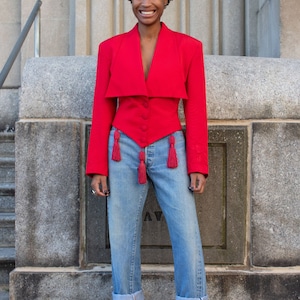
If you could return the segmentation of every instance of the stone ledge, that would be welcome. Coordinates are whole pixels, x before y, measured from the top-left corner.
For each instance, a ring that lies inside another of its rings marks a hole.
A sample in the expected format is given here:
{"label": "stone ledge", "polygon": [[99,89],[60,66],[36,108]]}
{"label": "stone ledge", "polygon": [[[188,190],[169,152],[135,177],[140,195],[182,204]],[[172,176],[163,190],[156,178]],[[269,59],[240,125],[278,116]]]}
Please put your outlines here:
{"label": "stone ledge", "polygon": [[[300,60],[262,58],[221,56],[205,56],[207,87],[208,117],[213,120],[256,119],[298,119],[300,114],[299,100],[300,96],[299,84],[300,80]],[[95,77],[96,57],[78,57],[53,57],[33,58],[28,60],[24,69],[20,106],[20,118],[73,118],[90,119],[93,99]]]}
{"label": "stone ledge", "polygon": [[[110,266],[100,266],[89,270],[79,270],[75,268],[16,268],[10,275],[10,299],[76,299],[111,300],[111,279]],[[300,267],[290,268],[275,268],[265,269],[261,268],[249,270],[230,270],[223,268],[215,268],[207,267],[208,291],[210,298],[214,300],[225,299],[229,300],[238,299],[248,300],[252,299],[259,300],[278,300],[282,299],[289,300],[299,299],[300,293]],[[171,266],[143,266],[143,283],[146,299],[164,300],[174,299],[174,280]]]}
{"label": "stone ledge", "polygon": [[300,78],[300,60],[248,57],[220,56],[207,56],[205,60],[206,66],[208,113],[209,119],[223,120],[234,119],[272,119],[276,118],[283,119],[299,119],[300,111],[299,101],[300,95],[300,90],[299,86]]}

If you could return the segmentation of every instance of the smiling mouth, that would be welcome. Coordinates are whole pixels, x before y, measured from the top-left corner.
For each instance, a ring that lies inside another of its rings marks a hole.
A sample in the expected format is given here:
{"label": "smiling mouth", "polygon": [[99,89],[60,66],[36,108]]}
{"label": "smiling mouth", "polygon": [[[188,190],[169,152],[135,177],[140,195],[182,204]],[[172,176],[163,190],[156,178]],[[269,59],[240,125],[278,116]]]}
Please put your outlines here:
{"label": "smiling mouth", "polygon": [[156,11],[155,10],[151,11],[144,11],[140,10],[139,12],[141,12],[139,13],[145,16],[150,16],[154,15]]}

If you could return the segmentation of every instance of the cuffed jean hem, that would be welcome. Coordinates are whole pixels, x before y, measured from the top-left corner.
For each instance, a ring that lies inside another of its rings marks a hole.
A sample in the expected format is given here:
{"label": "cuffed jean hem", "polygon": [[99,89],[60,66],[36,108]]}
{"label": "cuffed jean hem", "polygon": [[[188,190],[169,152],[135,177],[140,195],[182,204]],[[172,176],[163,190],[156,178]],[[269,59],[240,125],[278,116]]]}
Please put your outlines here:
{"label": "cuffed jean hem", "polygon": [[127,295],[115,294],[113,292],[112,296],[112,299],[115,300],[144,300],[144,295],[142,291],[139,291],[133,294],[125,294]]}
{"label": "cuffed jean hem", "polygon": [[176,300],[208,300],[208,296],[203,297],[199,298],[188,298],[176,296]]}

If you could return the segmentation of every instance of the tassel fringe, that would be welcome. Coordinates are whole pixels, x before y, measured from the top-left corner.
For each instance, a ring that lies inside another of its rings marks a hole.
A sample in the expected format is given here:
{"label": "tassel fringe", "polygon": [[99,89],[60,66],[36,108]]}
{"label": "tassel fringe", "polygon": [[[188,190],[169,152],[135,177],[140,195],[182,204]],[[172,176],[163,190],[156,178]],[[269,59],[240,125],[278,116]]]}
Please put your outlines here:
{"label": "tassel fringe", "polygon": [[169,139],[170,146],[169,151],[167,164],[168,168],[176,168],[178,165],[178,161],[175,146],[175,138],[172,134]]}
{"label": "tassel fringe", "polygon": [[145,153],[144,151],[140,151],[139,156],[140,163],[138,169],[138,180],[139,184],[145,184],[147,181],[146,169],[145,160]]}
{"label": "tassel fringe", "polygon": [[120,132],[117,130],[115,130],[114,135],[114,142],[112,154],[112,160],[117,161],[121,161],[121,155],[119,143],[120,136]]}
{"label": "tassel fringe", "polygon": [[[168,155],[167,166],[169,168],[177,168],[178,166],[178,162],[177,155],[175,147],[175,138],[172,134],[169,139],[169,142],[170,146]],[[147,177],[145,161],[145,153],[144,151],[140,151],[139,156],[140,164],[139,162],[138,171],[138,180],[139,184],[143,184],[147,183]],[[121,161],[121,155],[119,142],[120,138],[120,132],[117,130],[115,130],[114,135],[114,142],[112,154],[112,160],[117,161]]]}

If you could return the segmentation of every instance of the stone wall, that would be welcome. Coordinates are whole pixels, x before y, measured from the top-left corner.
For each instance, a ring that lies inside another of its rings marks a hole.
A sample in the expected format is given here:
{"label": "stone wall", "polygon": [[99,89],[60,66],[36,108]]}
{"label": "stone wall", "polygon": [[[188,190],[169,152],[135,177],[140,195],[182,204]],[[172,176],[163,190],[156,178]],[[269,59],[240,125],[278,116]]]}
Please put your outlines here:
{"label": "stone wall", "polygon": [[[33,58],[27,62],[23,76],[19,118],[16,134],[16,268],[11,274],[10,281],[11,299],[46,299],[50,295],[57,299],[83,299],[111,299],[110,268],[106,263],[86,264],[86,230],[87,188],[84,173],[86,142],[86,128],[89,124],[91,114],[96,58],[92,57]],[[300,223],[299,186],[300,110],[300,62],[296,60],[214,56],[206,56],[208,111],[210,129],[223,128],[224,132],[229,128],[243,128],[247,131],[245,144],[248,151],[245,157],[239,155],[237,146],[229,151],[235,160],[242,160],[246,167],[244,173],[237,173],[234,163],[227,166],[233,170],[232,175],[224,179],[236,185],[236,179],[245,176],[244,184],[235,186],[236,193],[245,190],[245,197],[227,196],[232,200],[232,213],[226,216],[228,227],[243,200],[245,218],[241,226],[244,232],[232,231],[244,245],[236,251],[243,258],[238,262],[220,262],[219,266],[207,265],[209,293],[212,299],[295,299],[300,296],[300,271],[299,267],[300,247],[299,229]],[[173,297],[173,284],[172,265],[145,265],[143,279],[146,295],[151,299],[169,299]],[[229,238],[225,247],[235,247],[234,239]],[[211,252],[208,248],[205,255],[208,259]]]}
{"label": "stone wall", "polygon": [[[167,9],[163,19],[172,29],[189,34],[203,41],[205,53],[209,55],[257,56],[293,58],[300,59],[299,21],[300,5],[299,0],[242,0],[220,1],[204,0],[200,1],[192,0],[179,1],[175,0]],[[63,0],[44,1],[41,10],[41,56],[96,55],[99,42],[113,35],[129,30],[136,22],[131,12],[130,4],[128,0],[109,1],[105,0],[93,1],[79,0],[75,1]],[[0,69],[4,65],[36,1],[32,0],[23,1],[15,0],[2,0],[0,4]],[[18,101],[16,94],[21,82],[22,71],[27,59],[34,56],[33,28],[31,29],[19,55],[3,87],[10,90],[0,96],[0,132],[8,125],[13,126],[16,121],[17,109],[15,105]],[[2,118],[7,110],[9,110],[9,114]]]}

